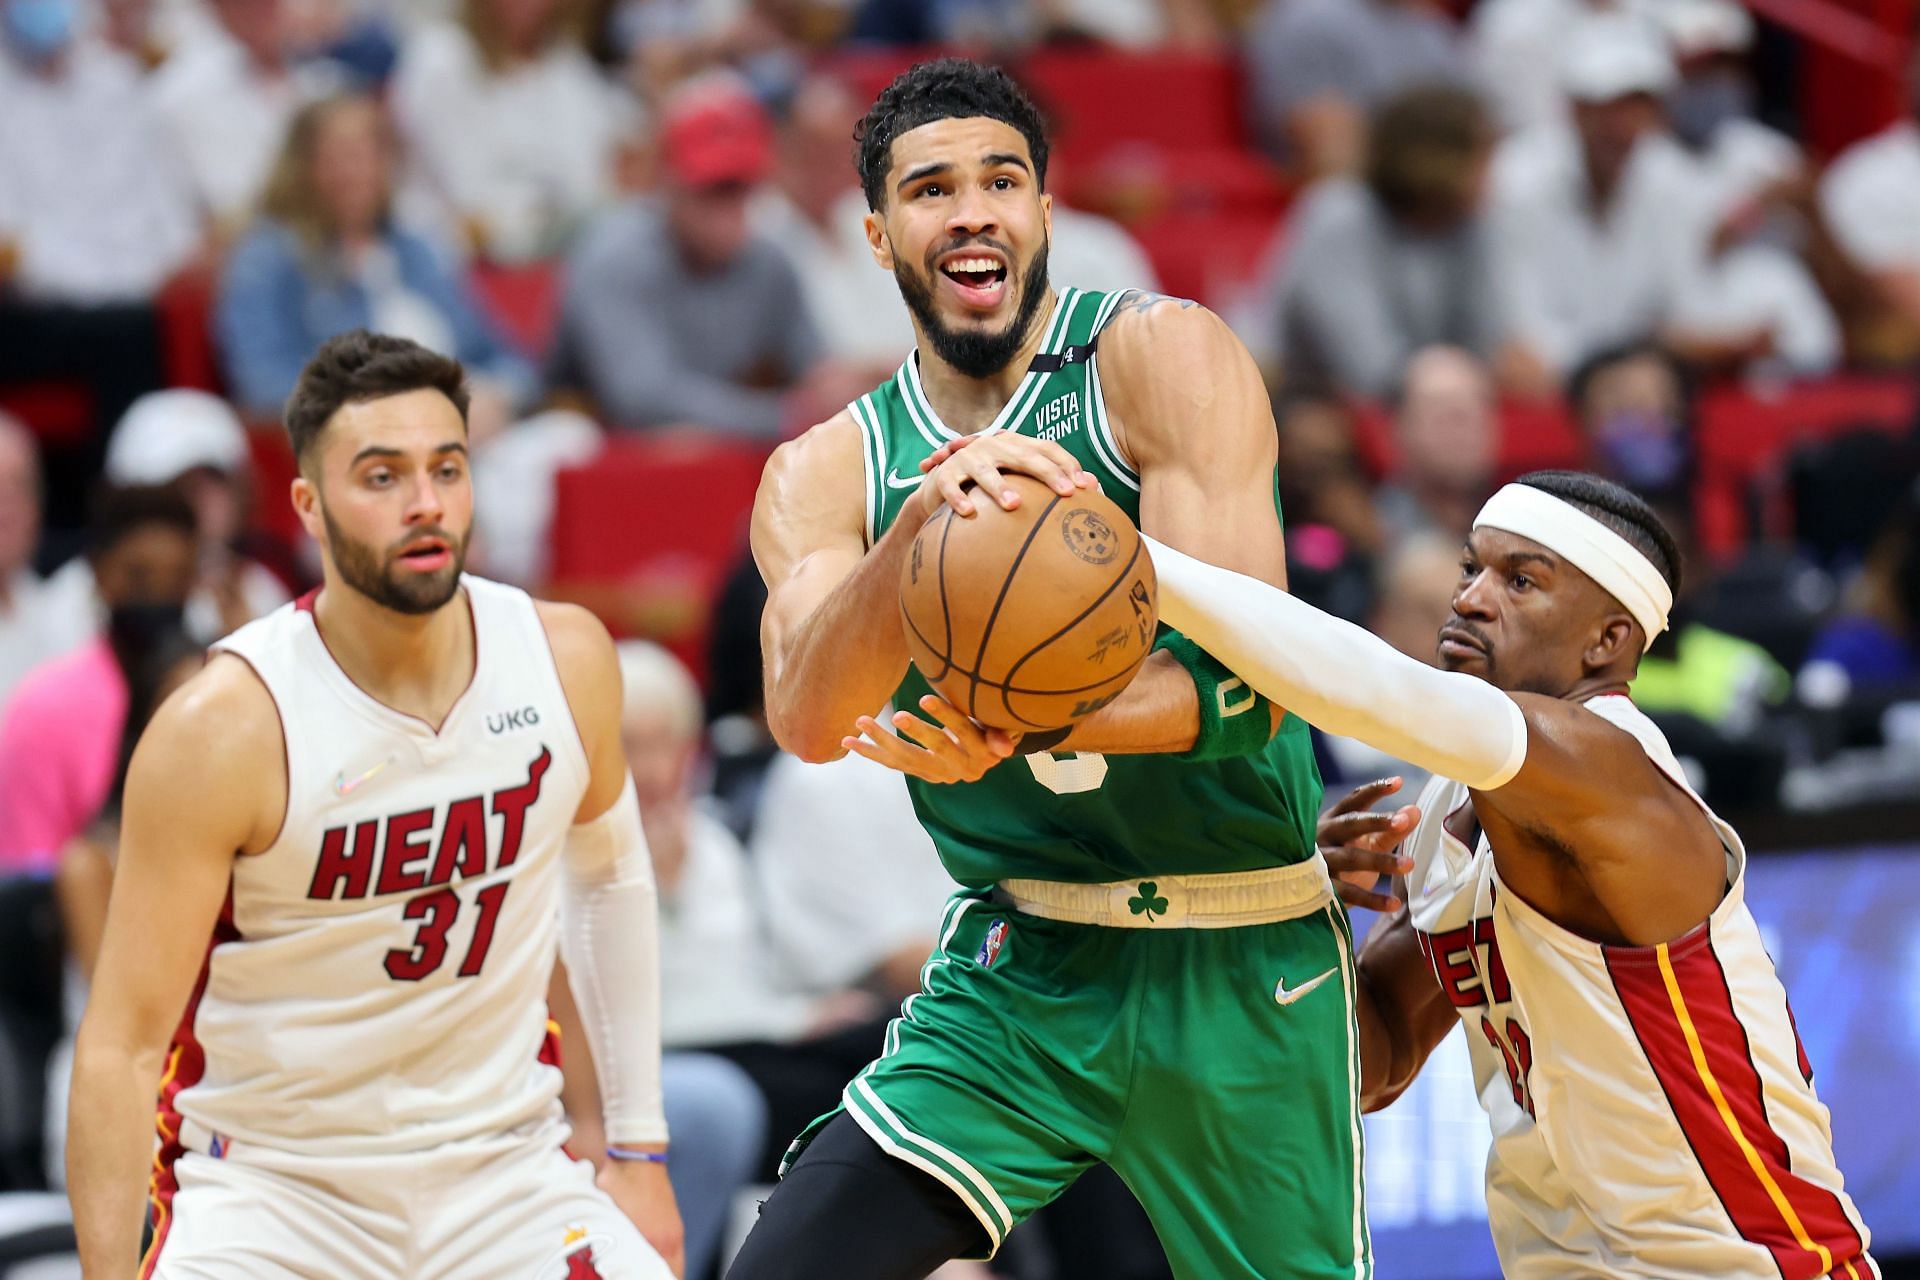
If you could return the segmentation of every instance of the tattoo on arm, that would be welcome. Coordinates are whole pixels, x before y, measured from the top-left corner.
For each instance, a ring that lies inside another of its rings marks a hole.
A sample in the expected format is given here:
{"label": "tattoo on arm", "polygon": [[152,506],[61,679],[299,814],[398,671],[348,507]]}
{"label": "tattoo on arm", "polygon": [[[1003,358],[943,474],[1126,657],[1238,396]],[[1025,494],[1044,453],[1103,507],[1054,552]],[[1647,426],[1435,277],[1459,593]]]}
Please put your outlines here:
{"label": "tattoo on arm", "polygon": [[1161,303],[1174,303],[1182,309],[1190,309],[1198,305],[1194,300],[1143,290],[1131,290],[1117,309],[1116,313],[1133,311],[1144,312]]}

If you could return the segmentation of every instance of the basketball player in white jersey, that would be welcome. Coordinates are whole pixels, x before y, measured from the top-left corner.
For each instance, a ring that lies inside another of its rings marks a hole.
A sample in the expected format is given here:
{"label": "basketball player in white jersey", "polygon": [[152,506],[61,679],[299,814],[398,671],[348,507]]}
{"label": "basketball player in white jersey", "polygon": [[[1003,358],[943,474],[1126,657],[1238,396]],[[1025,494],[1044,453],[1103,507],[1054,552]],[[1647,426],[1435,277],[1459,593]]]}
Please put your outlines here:
{"label": "basketball player in white jersey", "polygon": [[1405,907],[1374,929],[1353,973],[1279,974],[1281,1012],[1320,985],[1359,983],[1365,1085],[1372,1108],[1396,1097],[1458,1017],[1466,1023],[1479,1093],[1495,1130],[1487,1175],[1489,1218],[1507,1277],[1850,1277],[1879,1275],[1831,1150],[1829,1113],[1817,1098],[1784,991],[1743,900],[1745,856],[1740,839],[1690,788],[1662,734],[1626,697],[1642,652],[1665,627],[1680,569],[1672,537],[1634,494],[1592,475],[1554,471],[1524,477],[1489,500],[1468,539],[1437,671],[1267,585],[1153,544],[1162,616],[1270,698],[1328,731],[1354,737],[1436,773],[1415,809],[1322,827],[1378,851],[1406,832]]}
{"label": "basketball player in white jersey", "polygon": [[[681,1227],[663,1164],[653,878],[618,734],[619,674],[612,642],[591,615],[461,573],[472,521],[461,366],[404,340],[353,332],[327,342],[304,370],[285,415],[300,469],[292,501],[323,552],[324,587],[223,640],[205,670],[156,714],[129,767],[120,858],[92,999],[78,1037],[67,1167],[87,1280],[265,1280],[278,1277],[479,1280],[667,1280]],[[559,938],[598,1074],[611,1159],[601,1180],[568,1156],[544,1004]],[[137,1255],[149,1173],[155,1238],[143,1262]],[[159,1086],[158,1158],[149,1108]]]}

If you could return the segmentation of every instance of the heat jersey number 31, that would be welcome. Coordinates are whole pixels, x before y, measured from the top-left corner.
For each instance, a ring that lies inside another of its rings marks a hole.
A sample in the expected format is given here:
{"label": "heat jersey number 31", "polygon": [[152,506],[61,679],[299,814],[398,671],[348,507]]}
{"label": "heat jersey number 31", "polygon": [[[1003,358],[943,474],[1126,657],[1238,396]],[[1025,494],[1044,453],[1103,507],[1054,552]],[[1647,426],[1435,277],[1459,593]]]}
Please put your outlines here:
{"label": "heat jersey number 31", "polygon": [[[399,981],[420,981],[439,969],[446,959],[448,948],[447,934],[460,913],[461,902],[453,888],[440,888],[408,900],[403,910],[403,919],[421,921],[411,948],[389,950],[384,965],[390,977]],[[494,935],[500,910],[511,883],[498,883],[480,891],[475,897],[480,914],[466,955],[458,971],[458,977],[471,977],[480,974]]]}

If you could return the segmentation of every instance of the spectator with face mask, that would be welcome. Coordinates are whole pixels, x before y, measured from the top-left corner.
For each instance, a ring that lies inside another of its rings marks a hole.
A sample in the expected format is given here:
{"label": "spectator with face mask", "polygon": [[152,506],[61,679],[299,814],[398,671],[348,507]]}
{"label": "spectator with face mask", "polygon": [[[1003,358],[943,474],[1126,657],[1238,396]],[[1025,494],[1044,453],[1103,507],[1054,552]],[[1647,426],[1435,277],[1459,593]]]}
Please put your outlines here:
{"label": "spectator with face mask", "polygon": [[45,874],[52,872],[63,849],[98,816],[112,791],[131,705],[132,673],[180,629],[197,568],[198,540],[193,508],[173,489],[130,488],[104,491],[90,526],[88,557],[107,620],[103,633],[90,643],[34,669],[20,683],[0,720],[0,873]]}
{"label": "spectator with face mask", "polygon": [[[142,396],[119,421],[109,442],[104,476],[112,486],[174,486],[193,507],[198,528],[200,571],[184,617],[189,632],[209,643],[290,599],[284,584],[258,561],[247,556],[241,547],[251,503],[251,456],[244,428],[230,405],[210,393],[188,389],[171,389]],[[93,633],[99,619],[96,586],[91,559],[79,556],[60,568],[47,583],[48,610],[74,642]]]}

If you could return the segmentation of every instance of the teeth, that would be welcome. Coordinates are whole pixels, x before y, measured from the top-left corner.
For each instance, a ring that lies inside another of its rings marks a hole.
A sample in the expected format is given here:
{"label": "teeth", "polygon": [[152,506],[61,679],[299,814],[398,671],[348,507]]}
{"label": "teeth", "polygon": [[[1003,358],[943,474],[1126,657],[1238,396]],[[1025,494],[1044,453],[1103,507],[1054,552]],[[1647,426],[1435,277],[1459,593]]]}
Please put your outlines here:
{"label": "teeth", "polygon": [[995,260],[983,258],[970,258],[952,261],[947,264],[947,270],[972,273],[994,272],[1000,269],[1000,264]]}

